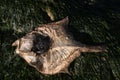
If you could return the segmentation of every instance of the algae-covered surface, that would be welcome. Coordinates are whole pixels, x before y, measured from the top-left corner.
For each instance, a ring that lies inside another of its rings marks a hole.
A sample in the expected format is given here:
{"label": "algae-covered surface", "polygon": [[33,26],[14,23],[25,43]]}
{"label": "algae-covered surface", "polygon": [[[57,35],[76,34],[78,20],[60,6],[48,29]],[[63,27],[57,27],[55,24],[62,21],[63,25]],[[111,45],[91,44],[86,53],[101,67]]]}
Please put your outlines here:
{"label": "algae-covered surface", "polygon": [[[0,0],[0,80],[69,80],[119,80],[120,78],[120,27],[120,1],[118,0]],[[50,76],[43,75],[30,66],[21,58],[17,55],[16,55],[14,51],[16,49],[10,45],[17,39],[20,38],[32,30],[39,25],[59,20],[67,16],[68,16],[70,21],[69,25],[70,27],[69,28],[76,40],[80,41],[85,44],[92,45],[96,44],[97,43],[101,43],[107,46],[108,52],[103,52],[99,54],[95,53],[85,53],[83,54],[72,63],[69,69],[69,70],[71,74],[58,74]]]}

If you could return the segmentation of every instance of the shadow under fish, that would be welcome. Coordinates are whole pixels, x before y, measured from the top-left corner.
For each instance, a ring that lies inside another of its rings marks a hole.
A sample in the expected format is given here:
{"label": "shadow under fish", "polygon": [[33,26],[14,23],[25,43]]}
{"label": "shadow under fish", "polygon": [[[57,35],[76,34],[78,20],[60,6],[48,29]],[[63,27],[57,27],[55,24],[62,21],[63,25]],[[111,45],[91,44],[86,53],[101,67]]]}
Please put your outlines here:
{"label": "shadow under fish", "polygon": [[42,25],[36,28],[32,31],[26,34],[26,35],[19,39],[15,41],[12,45],[12,46],[16,46],[16,53],[20,55],[27,63],[35,68],[40,72],[43,74],[54,75],[52,74],[63,73],[69,73],[68,68],[71,62],[78,57],[79,57],[82,52],[103,52],[107,51],[105,46],[88,46],[79,42],[75,41],[72,36],[72,35],[68,33],[66,29],[67,29],[69,21],[68,17],[67,17],[62,20],[56,22],[45,24]]}

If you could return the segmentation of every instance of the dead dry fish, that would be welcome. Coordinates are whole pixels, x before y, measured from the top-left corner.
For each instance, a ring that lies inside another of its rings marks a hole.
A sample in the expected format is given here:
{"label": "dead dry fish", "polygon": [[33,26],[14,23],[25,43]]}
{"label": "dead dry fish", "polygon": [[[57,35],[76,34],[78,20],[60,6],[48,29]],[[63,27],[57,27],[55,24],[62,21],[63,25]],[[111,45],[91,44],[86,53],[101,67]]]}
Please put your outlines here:
{"label": "dead dry fish", "polygon": [[16,50],[15,52],[21,56],[27,63],[35,68],[40,72],[43,74],[52,75],[58,73],[68,73],[68,68],[71,62],[75,59],[80,56],[81,52],[102,52],[106,51],[106,48],[102,46],[88,46],[80,43],[74,40],[72,36],[66,32],[66,27],[68,27],[69,20],[68,17],[67,17],[62,20],[56,22],[45,24],[42,25],[36,28],[32,31],[26,34],[26,35],[19,39],[15,41],[12,45],[12,46],[16,46]]}

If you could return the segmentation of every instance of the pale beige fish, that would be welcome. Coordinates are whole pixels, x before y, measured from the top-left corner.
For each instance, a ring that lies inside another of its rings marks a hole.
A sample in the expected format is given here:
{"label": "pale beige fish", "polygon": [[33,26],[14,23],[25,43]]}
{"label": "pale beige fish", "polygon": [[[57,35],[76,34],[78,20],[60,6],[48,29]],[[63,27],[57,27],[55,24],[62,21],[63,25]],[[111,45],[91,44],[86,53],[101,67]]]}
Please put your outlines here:
{"label": "pale beige fish", "polygon": [[[62,20],[56,22],[45,24],[42,25],[36,28],[31,32],[30,32],[21,38],[15,41],[12,45],[12,46],[16,46],[16,53],[22,57],[30,65],[37,69],[40,72],[46,75],[47,74],[51,75],[59,73],[69,73],[68,70],[68,68],[71,62],[75,59],[80,56],[81,52],[102,52],[106,51],[106,48],[102,46],[87,46],[78,42],[75,41],[71,35],[67,33],[65,27],[69,27],[68,25],[69,21],[68,17],[67,17]],[[46,36],[49,36],[51,43],[50,41],[50,46],[48,50],[47,50],[41,54],[38,54],[31,50],[34,46],[33,45],[34,35],[35,33]]]}

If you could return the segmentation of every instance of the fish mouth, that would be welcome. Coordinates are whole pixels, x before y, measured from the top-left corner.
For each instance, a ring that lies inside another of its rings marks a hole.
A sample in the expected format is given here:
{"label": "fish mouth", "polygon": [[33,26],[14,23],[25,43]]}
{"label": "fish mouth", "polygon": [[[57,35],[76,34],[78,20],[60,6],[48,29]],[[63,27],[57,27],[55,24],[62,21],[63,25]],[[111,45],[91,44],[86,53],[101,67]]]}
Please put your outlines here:
{"label": "fish mouth", "polygon": [[27,34],[25,36],[19,39],[12,43],[12,46],[16,46],[18,50],[19,48],[20,51],[27,52],[33,52],[37,54],[41,54],[46,52],[50,49],[51,45],[51,39],[48,35],[44,34],[46,35],[42,34],[38,33],[40,32],[36,33],[38,32],[35,32]]}
{"label": "fish mouth", "polygon": [[34,33],[33,36],[34,34],[33,41],[33,46],[31,50],[32,51],[38,54],[40,54],[46,52],[50,49],[51,43],[51,38],[47,35],[42,35],[38,33]]}

